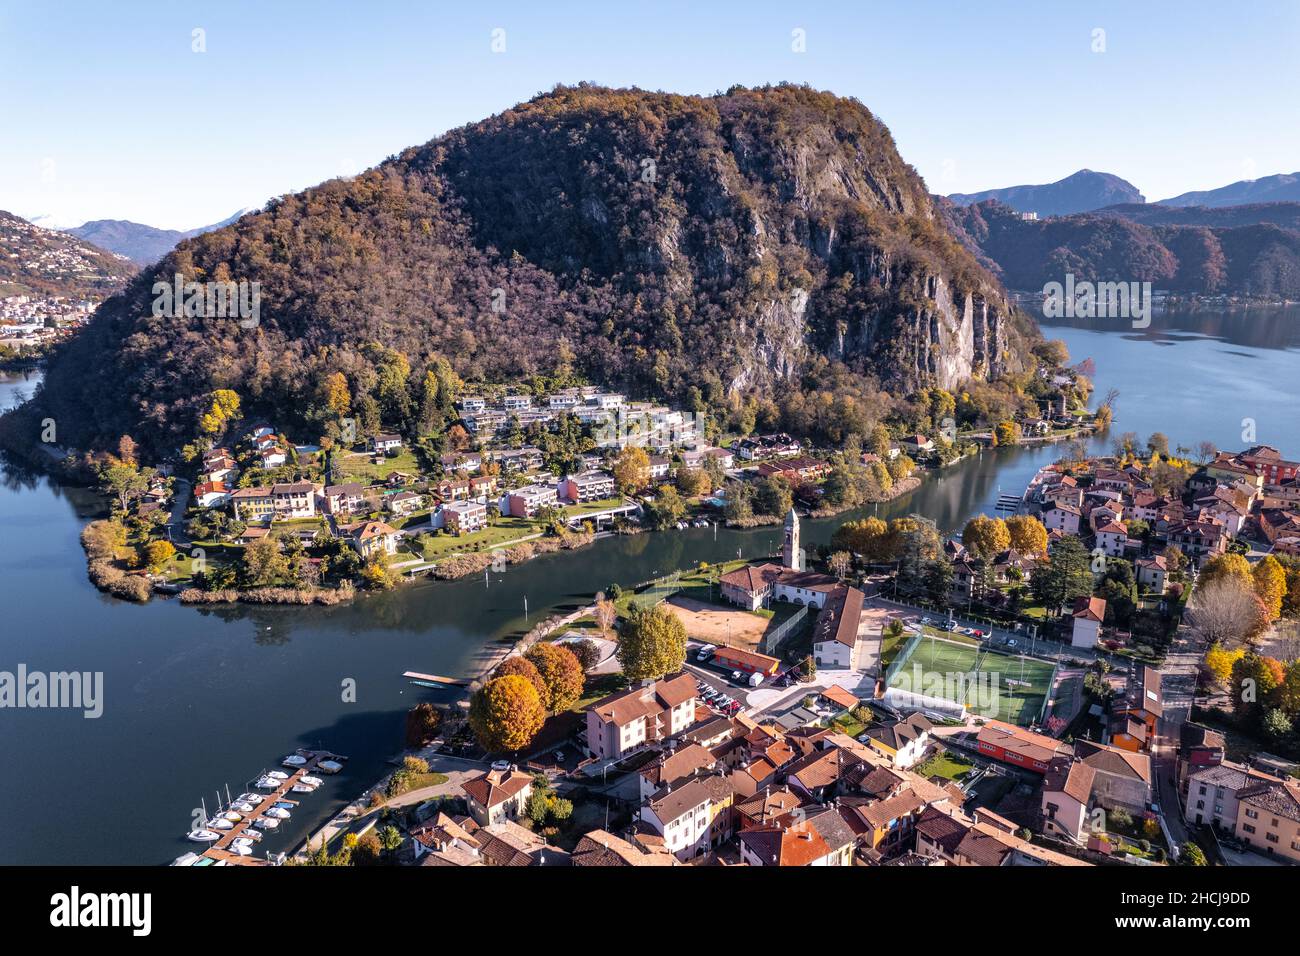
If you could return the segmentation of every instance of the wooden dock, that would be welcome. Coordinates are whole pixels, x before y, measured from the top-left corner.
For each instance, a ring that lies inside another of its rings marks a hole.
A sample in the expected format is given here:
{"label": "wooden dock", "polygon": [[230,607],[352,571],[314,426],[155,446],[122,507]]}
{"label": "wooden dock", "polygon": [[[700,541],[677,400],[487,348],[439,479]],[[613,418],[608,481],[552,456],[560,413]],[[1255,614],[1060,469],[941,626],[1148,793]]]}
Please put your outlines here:
{"label": "wooden dock", "polygon": [[[345,761],[347,757],[326,751],[313,751],[301,749],[295,752],[307,761],[288,775],[275,790],[271,791],[254,806],[254,810],[233,826],[230,830],[220,831],[221,838],[208,845],[200,855],[230,865],[268,865],[267,859],[251,855],[241,855],[229,849],[234,840],[241,836],[260,819],[278,802],[287,803],[296,808],[300,801],[288,799],[293,787],[302,777],[319,771],[319,764],[324,760]],[[257,828],[265,839],[279,831]],[[218,815],[226,811],[219,808],[214,812]],[[260,848],[261,840],[255,844]],[[250,788],[247,792],[252,793],[254,788]]]}
{"label": "wooden dock", "polygon": [[469,678],[456,678],[410,671],[405,671],[401,676],[416,683],[432,685],[467,687],[472,683]]}

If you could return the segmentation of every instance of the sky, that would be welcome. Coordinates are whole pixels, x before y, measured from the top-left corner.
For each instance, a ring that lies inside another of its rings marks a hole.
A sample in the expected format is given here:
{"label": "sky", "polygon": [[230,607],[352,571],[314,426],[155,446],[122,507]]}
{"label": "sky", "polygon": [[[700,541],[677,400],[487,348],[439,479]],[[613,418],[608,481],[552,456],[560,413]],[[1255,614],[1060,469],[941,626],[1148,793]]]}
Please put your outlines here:
{"label": "sky", "polygon": [[737,85],[798,82],[859,99],[889,126],[903,156],[939,194],[1054,181],[1083,167],[1114,173],[1132,182],[1151,200],[1300,168],[1300,2],[968,2],[866,0],[839,3],[610,0],[600,3],[295,2],[291,0],[0,2],[0,208],[59,227],[99,218],[122,218],[166,228],[191,229],[336,176],[358,173],[404,148],[508,108],[560,83],[590,82],[707,95]]}

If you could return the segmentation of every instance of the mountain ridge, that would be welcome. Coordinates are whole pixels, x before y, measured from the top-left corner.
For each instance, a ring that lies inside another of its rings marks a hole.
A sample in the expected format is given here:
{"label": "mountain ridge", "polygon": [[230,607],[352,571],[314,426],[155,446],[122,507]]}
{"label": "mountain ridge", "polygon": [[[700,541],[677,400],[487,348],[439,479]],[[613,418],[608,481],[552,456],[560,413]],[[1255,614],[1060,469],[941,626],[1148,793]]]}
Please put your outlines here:
{"label": "mountain ridge", "polygon": [[1045,184],[1012,186],[965,194],[958,192],[945,197],[958,205],[965,206],[989,200],[997,200],[1022,213],[1036,213],[1041,217],[1064,215],[1090,211],[1123,202],[1144,203],[1145,199],[1134,185],[1113,174],[1096,172],[1085,168],[1053,183]]}

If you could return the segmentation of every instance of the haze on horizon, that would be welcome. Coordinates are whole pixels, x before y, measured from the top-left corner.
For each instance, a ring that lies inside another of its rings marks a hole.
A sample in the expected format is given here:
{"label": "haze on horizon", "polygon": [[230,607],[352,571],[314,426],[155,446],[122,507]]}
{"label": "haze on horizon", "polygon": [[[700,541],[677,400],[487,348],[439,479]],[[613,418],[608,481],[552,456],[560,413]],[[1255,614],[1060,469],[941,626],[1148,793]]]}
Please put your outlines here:
{"label": "haze on horizon", "polygon": [[[723,11],[677,1],[652,8],[586,3],[564,18],[520,3],[441,9],[370,3],[361,22],[344,17],[348,4],[197,3],[183,7],[147,0],[126,8],[75,0],[57,9],[34,3],[0,2],[0,112],[8,119],[7,148],[0,156],[0,208],[64,227],[92,219],[123,218],[163,228],[190,229],[336,176],[355,174],[404,148],[510,107],[560,83],[594,83],[706,95],[733,86],[794,81],[859,99],[889,126],[903,155],[938,194],[1056,181],[1083,167],[1113,173],[1135,184],[1151,201],[1300,168],[1300,130],[1291,120],[1300,91],[1294,64],[1300,51],[1300,5],[1279,0],[1227,10],[1207,3],[1042,5],[1016,0],[989,10],[946,1],[837,10],[834,4],[753,3]],[[194,52],[196,28],[206,51]]]}

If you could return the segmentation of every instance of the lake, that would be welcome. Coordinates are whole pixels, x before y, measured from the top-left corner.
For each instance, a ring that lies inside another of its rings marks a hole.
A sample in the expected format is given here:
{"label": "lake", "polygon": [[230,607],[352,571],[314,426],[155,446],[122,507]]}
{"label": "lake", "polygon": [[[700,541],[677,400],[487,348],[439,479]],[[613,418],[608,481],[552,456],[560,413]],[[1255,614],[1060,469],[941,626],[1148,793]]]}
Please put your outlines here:
{"label": "lake", "polygon": [[[4,610],[0,670],[103,671],[104,715],[86,720],[78,710],[0,710],[0,805],[6,809],[0,864],[163,864],[195,846],[183,838],[202,799],[211,811],[218,789],[236,791],[297,747],[320,746],[351,757],[344,771],[304,798],[289,825],[263,842],[264,849],[287,850],[380,776],[401,745],[404,710],[435,693],[406,684],[402,671],[468,674],[485,648],[513,639],[554,610],[572,606],[615,580],[627,585],[698,561],[767,554],[777,546],[779,528],[744,532],[702,529],[602,539],[586,550],[544,556],[484,580],[421,583],[336,608],[256,607],[189,608],[167,599],[136,606],[103,596],[88,583],[78,532],[101,508],[94,496],[8,466],[0,493],[0,596]],[[1053,325],[1045,334],[1065,340],[1074,359],[1093,358],[1099,393],[1119,389],[1113,433],[1164,431],[1173,444],[1212,440],[1226,448],[1241,447],[1241,419],[1255,418],[1259,441],[1300,452],[1300,309],[1156,316],[1149,330]],[[990,512],[1001,491],[1018,493],[1037,468],[1059,456],[1059,446],[996,449],[960,463],[906,497],[866,510],[885,517],[917,511],[953,531],[975,512]],[[0,408],[8,408],[34,388],[35,379],[0,375]],[[804,523],[806,542],[825,542],[844,517]],[[341,685],[355,680],[356,702],[344,703]]]}

